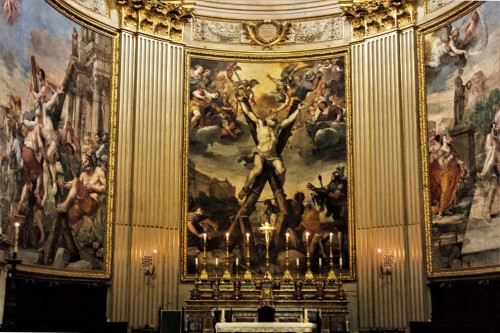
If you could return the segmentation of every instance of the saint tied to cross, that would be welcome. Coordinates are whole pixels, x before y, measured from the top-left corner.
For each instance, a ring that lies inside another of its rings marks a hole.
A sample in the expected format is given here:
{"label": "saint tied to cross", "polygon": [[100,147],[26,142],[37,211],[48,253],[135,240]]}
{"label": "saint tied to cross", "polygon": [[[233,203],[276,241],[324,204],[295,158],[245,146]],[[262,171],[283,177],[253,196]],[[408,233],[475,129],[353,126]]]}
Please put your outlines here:
{"label": "saint tied to cross", "polygon": [[[265,186],[269,182],[277,206],[280,212],[277,217],[269,244],[271,248],[273,255],[277,255],[279,249],[284,243],[286,230],[291,212],[283,187],[285,180],[285,168],[281,155],[291,135],[292,128],[299,113],[298,105],[306,98],[307,94],[317,88],[322,75],[318,68],[310,66],[296,69],[296,64],[287,66],[282,75],[282,84],[287,88],[283,90],[287,94],[286,104],[289,109],[287,116],[283,121],[279,122],[274,114],[269,115],[264,119],[259,118],[253,111],[249,103],[249,96],[242,92],[238,100],[255,143],[255,147],[251,154],[243,158],[248,162],[253,162],[253,167],[249,172],[243,188],[238,197],[243,201],[228,230],[229,235],[233,240],[231,248],[239,241],[242,246],[248,232],[251,236],[249,242],[251,263],[257,263],[259,259],[256,249],[249,217],[254,210],[257,202]],[[270,229],[265,235],[269,238]]]}
{"label": "saint tied to cross", "polygon": [[[299,111],[298,107],[300,100],[296,98],[292,99],[291,106],[286,119],[279,123],[274,115],[268,116],[265,120],[261,119],[252,111],[247,98],[241,96],[240,104],[256,145],[252,154],[254,166],[249,172],[244,187],[238,197],[244,200],[228,231],[229,235],[235,235],[240,230],[241,235],[240,240],[245,238],[245,233],[252,235],[251,242],[251,260],[254,264],[259,259],[255,250],[252,229],[248,218],[253,211],[265,185],[269,183],[281,215],[276,222],[270,243],[276,247],[279,243],[280,237],[284,239],[285,226],[284,222],[290,211],[283,188],[285,177],[285,168],[281,158],[281,154],[291,134],[291,130]],[[271,232],[267,231],[265,237],[269,239]]]}

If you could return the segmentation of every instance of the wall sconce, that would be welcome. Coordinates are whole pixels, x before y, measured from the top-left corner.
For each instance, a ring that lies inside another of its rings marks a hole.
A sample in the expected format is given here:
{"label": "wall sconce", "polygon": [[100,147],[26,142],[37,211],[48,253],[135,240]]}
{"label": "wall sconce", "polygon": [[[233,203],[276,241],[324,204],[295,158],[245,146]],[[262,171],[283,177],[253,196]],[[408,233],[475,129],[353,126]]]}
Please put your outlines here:
{"label": "wall sconce", "polygon": [[381,275],[384,276],[390,275],[392,274],[392,270],[395,264],[395,258],[393,254],[382,254],[382,250],[380,248],[377,250],[378,254],[379,267]]}
{"label": "wall sconce", "polygon": [[[142,258],[142,269],[144,270],[144,274],[149,277],[154,278],[155,274],[155,268],[154,261],[154,257],[150,255],[144,255]],[[157,252],[156,248],[153,252],[154,252],[155,255]]]}

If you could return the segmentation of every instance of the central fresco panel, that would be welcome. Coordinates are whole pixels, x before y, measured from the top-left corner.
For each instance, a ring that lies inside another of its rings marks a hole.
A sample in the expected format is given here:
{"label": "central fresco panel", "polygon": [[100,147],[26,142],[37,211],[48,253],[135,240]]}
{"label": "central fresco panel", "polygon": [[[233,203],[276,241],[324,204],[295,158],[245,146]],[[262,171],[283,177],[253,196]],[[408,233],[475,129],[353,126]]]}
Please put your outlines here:
{"label": "central fresco panel", "polygon": [[186,87],[184,185],[182,278],[188,281],[205,270],[211,278],[228,270],[232,275],[250,271],[255,278],[268,273],[279,279],[288,266],[292,274],[304,274],[308,267],[314,274],[327,273],[332,262],[336,272],[347,278],[354,278],[353,253],[351,152],[349,101],[349,59],[346,51],[305,58],[294,58],[279,60],[216,57],[191,53],[187,54]]}

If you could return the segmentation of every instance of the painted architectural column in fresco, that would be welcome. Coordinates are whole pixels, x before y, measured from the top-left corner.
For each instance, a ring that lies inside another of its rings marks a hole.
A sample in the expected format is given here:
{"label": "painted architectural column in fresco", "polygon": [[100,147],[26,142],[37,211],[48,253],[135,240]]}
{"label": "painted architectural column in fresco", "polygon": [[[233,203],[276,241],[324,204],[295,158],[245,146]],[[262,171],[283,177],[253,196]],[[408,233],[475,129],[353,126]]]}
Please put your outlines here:
{"label": "painted architectural column in fresco", "polygon": [[91,125],[91,134],[92,136],[100,132],[100,127],[102,130],[102,111],[101,107],[102,85],[99,78],[95,78],[93,84],[93,96],[92,111],[91,116],[92,114]]}
{"label": "painted architectural column in fresco", "polygon": [[75,106],[73,114],[72,121],[73,128],[75,128],[77,137],[82,138],[82,133],[80,125],[81,121],[81,117],[83,105],[82,104],[83,95],[83,91],[81,88],[77,87],[74,89],[75,93]]}

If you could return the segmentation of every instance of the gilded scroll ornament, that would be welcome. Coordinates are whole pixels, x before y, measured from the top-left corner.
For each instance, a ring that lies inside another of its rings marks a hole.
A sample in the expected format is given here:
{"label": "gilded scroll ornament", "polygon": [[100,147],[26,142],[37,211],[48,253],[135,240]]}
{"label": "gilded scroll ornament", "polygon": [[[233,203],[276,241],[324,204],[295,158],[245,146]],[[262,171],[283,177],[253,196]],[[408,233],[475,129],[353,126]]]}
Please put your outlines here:
{"label": "gilded scroll ornament", "polygon": [[252,45],[259,45],[269,49],[273,46],[279,44],[284,43],[287,37],[291,32],[291,23],[287,22],[267,21],[262,21],[255,23],[242,23],[246,37],[250,40]]}
{"label": "gilded scroll ornament", "polygon": [[415,6],[416,2],[414,0],[398,1],[391,1],[387,0],[379,1],[367,1],[359,2],[355,0],[353,1],[342,1],[340,4],[345,17],[351,25],[352,29],[352,37],[355,39],[360,39],[375,34],[396,28],[403,27],[413,24],[415,20],[416,11]]}
{"label": "gilded scroll ornament", "polygon": [[170,39],[179,41],[183,39],[183,34],[184,26],[187,21],[192,15],[194,8],[194,3],[181,0],[116,0],[117,5],[121,8],[122,26],[128,28],[166,37]]}

